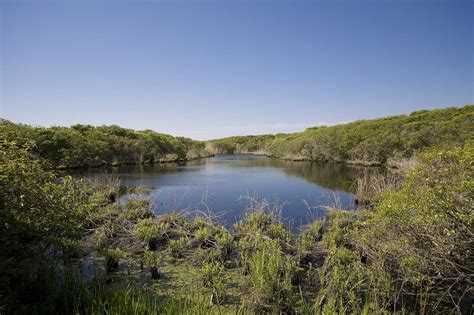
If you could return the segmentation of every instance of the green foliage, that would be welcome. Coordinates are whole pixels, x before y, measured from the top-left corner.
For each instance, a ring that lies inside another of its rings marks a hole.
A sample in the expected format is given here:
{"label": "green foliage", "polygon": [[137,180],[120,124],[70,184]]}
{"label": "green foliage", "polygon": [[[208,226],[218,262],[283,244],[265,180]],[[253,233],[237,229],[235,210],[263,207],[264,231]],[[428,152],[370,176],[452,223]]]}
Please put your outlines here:
{"label": "green foliage", "polygon": [[107,273],[108,272],[116,271],[118,269],[120,260],[125,256],[125,253],[119,248],[106,248],[102,250],[102,252],[105,258],[105,264]]}
{"label": "green foliage", "polygon": [[183,236],[178,239],[169,241],[169,245],[170,251],[173,257],[177,258],[181,258],[184,257],[185,252],[188,246],[188,238],[185,236]]}
{"label": "green foliage", "polygon": [[144,218],[149,218],[153,217],[153,213],[150,208],[150,200],[134,199],[129,199],[125,205],[124,209],[119,214],[122,218],[135,221]]}
{"label": "green foliage", "polygon": [[[67,270],[63,277],[59,278],[51,271],[45,271],[38,279],[34,287],[30,287],[27,292],[37,298],[34,304],[19,304],[13,313],[20,314],[129,314],[137,315],[142,314],[200,314],[204,315],[228,313],[218,306],[209,306],[209,298],[201,292],[188,291],[180,292],[164,298],[156,295],[153,291],[146,287],[129,285],[125,287],[106,288],[100,278],[92,281],[85,281],[77,274]],[[232,314],[249,314],[237,308]]]}
{"label": "green foliage", "polygon": [[0,159],[0,201],[1,205],[0,218],[0,241],[2,245],[0,251],[0,295],[2,299],[16,298],[9,294],[14,291],[19,283],[28,282],[34,269],[47,262],[58,254],[64,258],[76,252],[81,246],[80,242],[84,234],[83,222],[91,207],[87,202],[87,195],[84,191],[81,183],[73,181],[71,177],[57,178],[53,173],[44,170],[42,162],[31,157],[30,150],[28,144],[20,146],[12,142],[5,141],[1,144]]}
{"label": "green foliage", "polygon": [[217,248],[220,252],[224,260],[229,259],[232,252],[233,252],[234,248],[234,239],[230,232],[226,229],[221,226],[219,227],[218,227],[217,231],[214,236]]}
{"label": "green foliage", "polygon": [[420,164],[408,172],[400,189],[387,191],[379,197],[379,201],[371,210],[355,213],[336,211],[329,214],[323,239],[327,254],[325,264],[317,271],[320,282],[314,309],[323,313],[339,312],[346,313],[401,311],[405,312],[424,313],[466,312],[469,307],[471,284],[469,279],[472,272],[473,224],[473,208],[474,142],[468,141],[464,147],[446,151],[434,151],[422,155]]}
{"label": "green foliage", "polygon": [[216,304],[220,304],[224,301],[227,284],[226,281],[225,269],[223,264],[217,261],[212,261],[210,262],[206,262],[202,265],[201,270],[202,283],[204,287],[212,289],[212,303]]}
{"label": "green foliage", "polygon": [[75,125],[69,128],[63,127],[40,128],[3,121],[2,125],[6,139],[13,141],[30,142],[34,143],[33,150],[48,161],[54,167],[68,168],[77,167],[92,167],[106,164],[111,165],[149,163],[172,161],[177,161],[181,159],[192,159],[207,156],[204,143],[181,137],[174,137],[149,130],[136,131],[119,127],[114,125],[96,127],[88,125]]}
{"label": "green foliage", "polygon": [[201,247],[197,248],[193,251],[193,256],[191,257],[191,261],[194,265],[199,266],[201,266],[206,263],[217,262],[224,262],[225,258],[222,250],[221,249],[212,247],[208,248],[199,248]]}
{"label": "green foliage", "polygon": [[289,242],[291,238],[291,234],[281,221],[280,213],[277,209],[270,208],[266,201],[252,203],[251,207],[245,214],[244,220],[238,222],[233,225],[233,229],[236,233],[252,235],[261,234],[271,239],[277,239],[284,243]]}
{"label": "green foliage", "polygon": [[210,240],[211,236],[211,229],[208,227],[205,226],[198,229],[194,232],[194,236],[196,240],[200,243],[203,243]]}
{"label": "green foliage", "polygon": [[329,212],[327,216],[327,220],[328,224],[326,233],[323,234],[322,241],[326,248],[330,250],[331,248],[345,246],[352,244],[352,235],[351,233],[355,230],[358,223],[359,213],[348,212],[341,210],[334,210]]}
{"label": "green foliage", "polygon": [[357,164],[374,165],[386,163],[393,159],[404,159],[428,148],[445,149],[463,145],[466,140],[474,137],[474,105],[468,105],[461,108],[448,108],[414,112],[409,115],[394,116],[371,120],[363,120],[341,125],[309,128],[303,132],[290,134],[233,137],[214,140],[208,142],[207,146],[211,152],[229,154],[251,152],[262,152],[280,158],[295,160],[334,161],[344,161]]}
{"label": "green foliage", "polygon": [[150,243],[156,241],[160,234],[162,230],[162,226],[156,222],[153,218],[148,218],[139,221],[135,228],[134,233],[139,239],[144,241],[148,243],[150,248]]}
{"label": "green foliage", "polygon": [[422,163],[408,173],[402,187],[399,191],[387,193],[384,197],[374,213],[363,222],[369,227],[364,230],[360,244],[371,256],[382,257],[389,253],[385,258],[386,263],[397,267],[398,274],[404,279],[405,285],[402,292],[414,299],[421,312],[441,312],[451,309],[458,309],[466,301],[462,298],[472,287],[468,275],[472,273],[474,240],[473,236],[474,182],[474,142],[469,140],[464,147],[448,151],[436,151],[422,155]]}
{"label": "green foliage", "polygon": [[156,133],[150,130],[136,131],[115,126],[104,126],[76,125],[69,128],[60,127],[38,128],[4,121],[2,124],[6,140],[34,143],[34,151],[47,160],[54,167],[70,167],[148,163],[193,159],[209,155],[209,152],[222,154],[253,153],[271,155],[280,158],[296,160],[331,161],[344,161],[357,164],[374,165],[386,163],[390,164],[391,160],[406,159],[427,148],[446,149],[462,145],[465,141],[473,136],[474,105],[468,105],[461,108],[448,108],[414,112],[409,115],[392,116],[373,120],[363,120],[345,124],[327,127],[313,127],[299,133],[255,136],[240,136],[213,140],[205,143],[185,138]]}
{"label": "green foliage", "polygon": [[145,208],[149,208],[150,206],[150,201],[145,199],[130,199],[126,201],[125,208],[128,210],[135,210]]}
{"label": "green foliage", "polygon": [[149,268],[151,276],[154,279],[158,279],[160,274],[158,268],[161,262],[161,256],[156,252],[145,249],[143,253],[143,262],[146,267]]}
{"label": "green foliage", "polygon": [[301,255],[304,251],[308,251],[312,250],[317,243],[322,239],[322,232],[323,220],[317,220],[307,225],[301,232],[298,238],[297,245],[298,253]]}

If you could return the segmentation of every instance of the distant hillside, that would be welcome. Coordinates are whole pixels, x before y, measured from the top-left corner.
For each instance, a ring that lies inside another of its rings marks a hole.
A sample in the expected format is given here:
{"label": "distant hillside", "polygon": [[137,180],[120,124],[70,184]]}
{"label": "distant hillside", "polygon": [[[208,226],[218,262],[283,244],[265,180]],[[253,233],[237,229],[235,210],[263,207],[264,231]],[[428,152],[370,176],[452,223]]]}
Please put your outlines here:
{"label": "distant hillside", "polygon": [[451,108],[417,111],[407,115],[394,116],[371,120],[361,120],[350,123],[326,127],[311,127],[300,133],[253,136],[241,136],[212,140],[207,142],[207,148],[210,152],[230,154],[251,152],[269,155],[284,159],[299,160],[348,162],[353,164],[378,165],[401,159],[410,158],[414,153],[431,148],[449,148],[463,145],[466,140],[474,136],[474,105],[467,105],[461,108]]}

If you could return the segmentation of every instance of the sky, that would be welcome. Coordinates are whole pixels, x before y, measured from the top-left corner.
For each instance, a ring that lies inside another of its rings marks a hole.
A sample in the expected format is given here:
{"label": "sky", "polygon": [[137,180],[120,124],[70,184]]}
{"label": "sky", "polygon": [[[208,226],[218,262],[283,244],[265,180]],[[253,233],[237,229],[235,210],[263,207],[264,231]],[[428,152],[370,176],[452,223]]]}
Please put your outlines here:
{"label": "sky", "polygon": [[310,126],[327,125],[413,112],[417,110],[474,104],[474,1],[449,0],[309,1],[199,1],[29,0],[0,0],[0,118],[41,126],[82,124],[103,125],[115,124],[136,130],[147,129],[201,140],[237,135],[301,131]]}

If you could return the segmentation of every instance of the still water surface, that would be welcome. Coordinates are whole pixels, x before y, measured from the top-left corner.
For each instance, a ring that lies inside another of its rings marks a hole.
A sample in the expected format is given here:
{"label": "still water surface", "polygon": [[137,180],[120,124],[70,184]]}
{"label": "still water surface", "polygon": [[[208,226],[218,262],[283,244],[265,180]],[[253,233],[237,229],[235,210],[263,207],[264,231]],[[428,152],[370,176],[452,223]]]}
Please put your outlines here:
{"label": "still water surface", "polygon": [[[159,214],[174,210],[205,211],[210,210],[221,215],[222,222],[229,224],[241,218],[249,204],[249,197],[256,199],[265,199],[272,204],[277,204],[282,207],[282,216],[286,223],[295,228],[311,220],[325,215],[325,207],[337,205],[347,210],[355,210],[354,197],[351,192],[354,179],[360,174],[361,169],[340,164],[284,161],[255,155],[219,155],[214,157],[180,164],[162,164],[114,167],[111,172],[121,178],[123,184],[131,186],[144,185],[157,187],[150,195],[155,213]],[[88,177],[98,176],[103,170],[84,174]]]}

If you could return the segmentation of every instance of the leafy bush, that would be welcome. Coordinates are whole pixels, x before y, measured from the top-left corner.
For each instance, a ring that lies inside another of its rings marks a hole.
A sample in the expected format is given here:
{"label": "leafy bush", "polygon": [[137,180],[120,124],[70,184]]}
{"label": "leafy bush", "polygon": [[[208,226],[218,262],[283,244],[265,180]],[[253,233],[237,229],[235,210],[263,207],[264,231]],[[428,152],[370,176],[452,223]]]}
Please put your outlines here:
{"label": "leafy bush", "polygon": [[474,204],[472,193],[474,186],[473,182],[474,148],[473,141],[468,141],[464,147],[446,151],[436,151],[422,155],[420,163],[407,174],[400,190],[388,190],[377,197],[378,201],[372,209],[355,213],[336,211],[329,214],[323,239],[327,254],[325,263],[318,271],[320,282],[314,309],[319,311],[348,313],[396,311],[424,313],[466,312],[469,308],[472,285],[471,279],[472,268],[473,228],[472,211]]}
{"label": "leafy bush", "polygon": [[158,270],[161,260],[161,258],[159,254],[155,252],[145,249],[143,255],[143,262],[146,267],[150,270],[151,278],[153,279],[157,279],[160,277],[159,268]]}
{"label": "leafy bush", "polygon": [[244,220],[238,222],[233,225],[233,229],[236,233],[246,235],[244,234],[251,235],[261,234],[272,239],[277,239],[284,243],[290,242],[291,234],[281,221],[281,216],[278,208],[272,207],[264,200],[261,201],[253,201],[250,206],[250,208],[245,214]]}
{"label": "leafy bush", "polygon": [[404,283],[400,293],[408,301],[412,298],[421,312],[442,312],[453,308],[459,311],[469,294],[472,284],[469,274],[472,274],[474,239],[473,235],[474,225],[473,215],[474,203],[473,195],[474,187],[474,141],[469,141],[464,147],[448,151],[437,151],[425,154],[421,157],[422,163],[407,174],[404,184],[399,191],[386,193],[373,215],[364,222],[370,229],[365,229],[359,245],[371,256],[384,257],[388,264],[397,267],[397,273]]}
{"label": "leafy bush", "polygon": [[157,241],[160,235],[163,230],[163,226],[158,224],[153,218],[146,218],[148,219],[143,219],[139,221],[135,228],[134,233],[136,237],[143,241],[147,243],[149,249],[155,250],[157,245]]}
{"label": "leafy bush", "polygon": [[43,161],[32,158],[28,143],[20,146],[13,142],[3,141],[0,145],[0,201],[1,205],[0,218],[0,241],[2,245],[0,251],[0,303],[4,305],[4,300],[23,298],[19,296],[14,296],[15,289],[21,283],[30,283],[34,272],[59,257],[65,258],[81,247],[81,241],[84,235],[84,220],[87,214],[92,210],[92,206],[87,201],[89,196],[81,183],[73,181],[71,177],[57,178],[54,173],[43,170]]}
{"label": "leafy bush", "polygon": [[234,249],[234,239],[233,237],[228,230],[220,226],[217,230],[216,234],[214,235],[217,248],[220,252],[222,256],[223,260],[229,259]]}
{"label": "leafy bush", "polygon": [[203,244],[210,240],[211,236],[211,228],[205,226],[198,229],[194,232],[194,236],[197,241],[201,244]]}
{"label": "leafy bush", "polygon": [[201,274],[203,286],[212,289],[212,296],[211,301],[215,304],[221,304],[224,300],[226,289],[226,280],[225,269],[221,262],[215,261],[211,261],[203,264],[201,268]]}
{"label": "leafy bush", "polygon": [[172,256],[176,258],[180,258],[184,257],[185,252],[188,246],[188,238],[185,236],[183,236],[176,240],[170,240],[169,245],[170,251]]}
{"label": "leafy bush", "polygon": [[129,199],[120,213],[120,217],[125,219],[134,221],[145,218],[152,218],[154,215],[150,208],[150,204],[149,200],[135,199]]}
{"label": "leafy bush", "polygon": [[120,260],[124,257],[125,253],[119,248],[106,248],[103,250],[103,254],[105,258],[106,271],[109,272],[115,271],[118,269]]}

